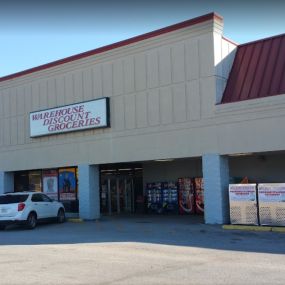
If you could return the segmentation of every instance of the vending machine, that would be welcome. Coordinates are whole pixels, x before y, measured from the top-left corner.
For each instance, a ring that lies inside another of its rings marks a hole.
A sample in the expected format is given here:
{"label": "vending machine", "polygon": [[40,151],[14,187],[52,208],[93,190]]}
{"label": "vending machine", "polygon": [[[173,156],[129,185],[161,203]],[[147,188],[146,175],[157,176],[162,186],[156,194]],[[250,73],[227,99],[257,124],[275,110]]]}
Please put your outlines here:
{"label": "vending machine", "polygon": [[151,183],[147,183],[146,185],[147,201],[147,207],[149,211],[151,209],[151,205],[155,202],[155,198],[153,190],[153,184]]}
{"label": "vending machine", "polygon": [[177,213],[178,209],[178,201],[177,186],[175,182],[163,182],[162,185],[162,192],[163,208],[164,212],[169,213]]}
{"label": "vending machine", "polygon": [[162,197],[161,184],[160,182],[156,182],[154,183],[147,183],[146,188],[148,202],[147,204],[148,212],[151,213],[161,213],[163,210],[163,204]]}
{"label": "vending machine", "polygon": [[194,189],[193,180],[190,178],[179,178],[178,181],[178,190],[179,196],[178,194],[179,213],[182,214],[194,214],[195,212],[195,200]]}
{"label": "vending machine", "polygon": [[195,202],[195,212],[198,214],[204,214],[204,183],[203,178],[194,178],[194,182]]}

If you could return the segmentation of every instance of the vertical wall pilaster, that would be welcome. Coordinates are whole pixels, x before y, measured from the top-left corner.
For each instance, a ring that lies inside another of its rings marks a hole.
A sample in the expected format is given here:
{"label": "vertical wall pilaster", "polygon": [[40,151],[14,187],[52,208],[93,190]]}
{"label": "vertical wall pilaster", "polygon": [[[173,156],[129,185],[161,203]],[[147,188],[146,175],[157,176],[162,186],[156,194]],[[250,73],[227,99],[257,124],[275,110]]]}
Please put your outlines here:
{"label": "vertical wall pilaster", "polygon": [[8,192],[13,192],[14,190],[14,173],[12,172],[6,172],[0,171],[0,194],[2,194]]}
{"label": "vertical wall pilaster", "polygon": [[89,165],[78,165],[78,176],[79,198],[79,214],[80,218],[87,220],[92,220],[100,218],[100,207],[99,174],[99,166],[95,165]]}
{"label": "vertical wall pilaster", "polygon": [[228,194],[229,174],[228,157],[217,154],[205,154],[202,159],[203,163],[203,171],[205,194],[204,192],[205,200],[205,222],[209,224],[221,224],[229,222],[229,207]]}

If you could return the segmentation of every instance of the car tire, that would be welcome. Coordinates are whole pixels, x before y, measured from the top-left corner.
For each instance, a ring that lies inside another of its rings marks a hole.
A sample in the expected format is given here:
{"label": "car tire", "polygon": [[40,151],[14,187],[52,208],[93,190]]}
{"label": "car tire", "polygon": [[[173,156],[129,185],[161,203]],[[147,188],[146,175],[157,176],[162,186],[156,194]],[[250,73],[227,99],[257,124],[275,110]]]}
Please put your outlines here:
{"label": "car tire", "polygon": [[26,221],[27,227],[29,229],[34,229],[36,227],[37,223],[37,217],[35,213],[30,213],[27,219],[27,223]]}
{"label": "car tire", "polygon": [[4,225],[0,225],[0,230],[5,230],[6,226]]}
{"label": "car tire", "polygon": [[65,215],[65,211],[63,209],[59,209],[58,211],[57,218],[57,222],[60,223],[64,223],[66,219]]}

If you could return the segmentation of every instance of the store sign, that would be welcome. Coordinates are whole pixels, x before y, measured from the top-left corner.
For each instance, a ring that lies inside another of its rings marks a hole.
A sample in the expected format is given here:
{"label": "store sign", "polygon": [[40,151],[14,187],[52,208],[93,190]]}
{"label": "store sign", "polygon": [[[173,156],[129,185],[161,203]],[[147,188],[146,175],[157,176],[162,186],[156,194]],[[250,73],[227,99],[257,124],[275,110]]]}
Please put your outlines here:
{"label": "store sign", "polygon": [[259,184],[258,187],[258,197],[260,202],[285,202],[285,184],[283,183],[278,184],[273,183],[275,184]]}
{"label": "store sign", "polygon": [[230,201],[256,201],[256,184],[230,184],[229,187],[229,193]]}
{"label": "store sign", "polygon": [[109,113],[109,98],[103,98],[96,100],[74,104],[56,108],[39,111],[30,113],[30,136],[33,137],[48,135],[67,132],[89,129],[94,128],[102,128],[110,126]]}

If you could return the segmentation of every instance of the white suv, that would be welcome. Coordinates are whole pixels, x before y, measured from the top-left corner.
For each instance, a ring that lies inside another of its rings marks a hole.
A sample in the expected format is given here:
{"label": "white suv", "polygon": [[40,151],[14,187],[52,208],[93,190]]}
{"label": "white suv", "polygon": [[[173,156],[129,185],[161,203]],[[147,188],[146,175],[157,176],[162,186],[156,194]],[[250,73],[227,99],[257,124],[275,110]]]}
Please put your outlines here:
{"label": "white suv", "polygon": [[63,204],[59,202],[55,201],[51,199],[46,195],[42,193],[38,192],[17,192],[13,193],[7,193],[0,196],[0,230],[4,230],[7,225],[12,224],[24,224],[30,229],[34,229],[36,226],[38,221],[43,220],[51,219],[55,219],[57,222],[62,223],[65,221],[65,210]]}

